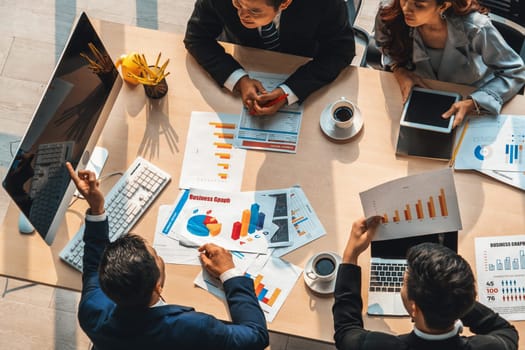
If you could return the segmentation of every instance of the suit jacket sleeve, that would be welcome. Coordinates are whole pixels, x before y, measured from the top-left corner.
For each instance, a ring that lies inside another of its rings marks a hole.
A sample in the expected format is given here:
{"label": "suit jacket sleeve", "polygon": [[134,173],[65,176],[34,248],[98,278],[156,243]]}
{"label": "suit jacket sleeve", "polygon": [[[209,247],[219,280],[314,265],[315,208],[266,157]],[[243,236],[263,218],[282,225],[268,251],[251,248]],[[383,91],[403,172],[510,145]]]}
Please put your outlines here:
{"label": "suit jacket sleeve", "polygon": [[461,319],[464,325],[469,327],[472,332],[477,334],[469,339],[473,349],[481,348],[481,345],[486,346],[491,343],[492,347],[486,347],[494,350],[501,349],[518,349],[518,333],[515,328],[515,327],[492,310],[478,302],[476,302],[473,309]]}
{"label": "suit jacket sleeve", "polygon": [[82,286],[81,299],[79,305],[78,317],[81,327],[89,334],[96,326],[99,320],[104,317],[113,309],[115,305],[102,291],[99,284],[98,273],[98,268],[99,262],[105,247],[109,243],[108,232],[108,219],[100,222],[91,222],[86,220],[83,239],[85,244],[84,249],[83,263]]}
{"label": "suit jacket sleeve", "polygon": [[332,309],[333,313],[335,333],[334,338],[337,349],[350,349],[354,350],[365,349],[405,349],[406,347],[398,337],[385,333],[368,331],[363,328],[362,310],[363,304],[361,293],[361,267],[351,264],[340,264],[338,271],[335,289],[335,301]]}
{"label": "suit jacket sleeve", "polygon": [[[321,14],[316,15],[321,18],[319,23],[311,24],[294,23],[293,25],[317,25],[317,37],[319,45],[316,54],[312,60],[297,69],[285,82],[299,98],[299,102],[303,102],[310,94],[333,81],[338,76],[342,69],[350,65],[352,60],[355,55],[355,42],[353,29],[349,23],[348,14],[345,1],[323,1],[326,10]],[[281,25],[284,31],[287,24],[286,19],[286,9],[281,16]],[[291,6],[297,5],[293,1]],[[316,17],[315,13],[312,17]]]}
{"label": "suit jacket sleeve", "polygon": [[228,279],[224,284],[225,293],[231,317],[233,324],[228,326],[229,341],[228,349],[244,348],[257,349],[263,349],[269,345],[269,338],[266,325],[266,319],[255,294],[253,283],[252,279],[242,276]]}
{"label": "suit jacket sleeve", "polygon": [[185,47],[196,60],[211,76],[221,87],[229,76],[236,70],[242,67],[231,55],[227,54],[222,46],[217,42],[217,38],[222,33],[224,26],[224,19],[219,15],[219,11],[215,7],[214,2],[209,0],[197,0],[195,4],[194,10],[188,22],[184,41]]}

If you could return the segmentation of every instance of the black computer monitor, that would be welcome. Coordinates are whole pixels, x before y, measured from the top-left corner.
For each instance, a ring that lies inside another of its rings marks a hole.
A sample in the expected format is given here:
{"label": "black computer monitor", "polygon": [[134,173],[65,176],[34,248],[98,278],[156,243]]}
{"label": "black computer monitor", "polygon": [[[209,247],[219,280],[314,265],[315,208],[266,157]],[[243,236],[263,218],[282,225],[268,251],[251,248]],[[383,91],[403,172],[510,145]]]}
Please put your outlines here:
{"label": "black computer monitor", "polygon": [[51,78],[15,155],[3,183],[4,188],[45,241],[51,245],[71,199],[74,189],[65,167],[65,162],[69,160],[76,169],[84,169],[95,145],[122,85],[122,81],[114,64],[85,13],[82,13],[77,20]]}

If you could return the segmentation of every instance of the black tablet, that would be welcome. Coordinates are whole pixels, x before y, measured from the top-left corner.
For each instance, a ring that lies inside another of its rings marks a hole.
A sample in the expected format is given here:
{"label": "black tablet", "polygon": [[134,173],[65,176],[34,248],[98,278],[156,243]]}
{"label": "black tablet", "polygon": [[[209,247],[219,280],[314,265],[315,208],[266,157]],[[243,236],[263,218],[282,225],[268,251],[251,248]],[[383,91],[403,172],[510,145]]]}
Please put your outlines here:
{"label": "black tablet", "polygon": [[440,116],[449,109],[453,103],[458,101],[462,98],[458,93],[434,90],[417,87],[413,87],[407,102],[404,107],[400,124],[405,126],[432,131],[447,133],[451,132],[454,119],[454,116],[448,119],[444,119]]}

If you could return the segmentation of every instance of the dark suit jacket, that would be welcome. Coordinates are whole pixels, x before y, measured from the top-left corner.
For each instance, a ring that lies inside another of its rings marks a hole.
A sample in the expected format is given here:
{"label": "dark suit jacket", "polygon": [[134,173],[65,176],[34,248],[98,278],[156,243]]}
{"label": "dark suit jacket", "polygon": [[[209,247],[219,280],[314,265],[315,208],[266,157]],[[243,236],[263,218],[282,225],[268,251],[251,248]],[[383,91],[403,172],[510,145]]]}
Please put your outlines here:
{"label": "dark suit jacket", "polygon": [[167,349],[200,349],[263,349],[269,344],[265,318],[256,298],[251,279],[244,277],[235,277],[225,282],[224,286],[233,324],[227,325],[212,316],[197,312],[193,308],[176,305],[169,305],[138,310],[129,310],[118,308],[100,289],[97,269],[103,250],[108,242],[108,222],[90,222],[86,220],[86,226],[84,234],[83,281],[82,293],[79,306],[78,317],[80,325],[98,350]]}
{"label": "dark suit jacket", "polygon": [[399,336],[378,332],[370,331],[363,329],[361,287],[361,268],[351,264],[341,264],[338,271],[335,292],[335,301],[333,310],[335,333],[334,338],[338,349],[365,350],[395,350],[399,349],[448,350],[464,349],[508,350],[517,349],[518,339],[518,333],[512,325],[490,309],[477,302],[474,307],[461,321],[466,326],[476,335],[469,337],[457,335],[447,339],[431,341],[420,338],[413,332]]}
{"label": "dark suit jacket", "polygon": [[[355,54],[355,47],[353,30],[348,21],[348,15],[345,2],[341,0],[295,0],[282,12],[280,20],[280,45],[277,51],[314,58],[296,70],[285,82],[297,96],[301,102],[313,92],[334,80],[343,68],[349,65]],[[257,29],[248,29],[242,25],[231,0],[197,0],[188,24],[184,41],[187,49],[212,77],[222,86],[232,72],[242,66],[217,43],[217,39],[221,34],[228,41],[239,45],[263,48],[263,44]]]}

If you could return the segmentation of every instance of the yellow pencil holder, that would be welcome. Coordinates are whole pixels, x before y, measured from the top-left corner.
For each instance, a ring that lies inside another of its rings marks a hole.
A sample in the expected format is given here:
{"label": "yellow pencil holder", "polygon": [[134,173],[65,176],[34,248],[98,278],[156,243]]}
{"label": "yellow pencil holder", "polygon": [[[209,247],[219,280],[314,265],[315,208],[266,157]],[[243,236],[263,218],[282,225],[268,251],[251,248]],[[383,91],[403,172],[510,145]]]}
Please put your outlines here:
{"label": "yellow pencil holder", "polygon": [[135,58],[138,54],[134,52],[126,55],[122,55],[116,62],[116,68],[121,67],[121,73],[124,80],[130,84],[134,85],[138,85],[139,81],[129,73],[132,73],[137,76],[140,76],[142,71],[141,67],[137,64],[138,60]]}

